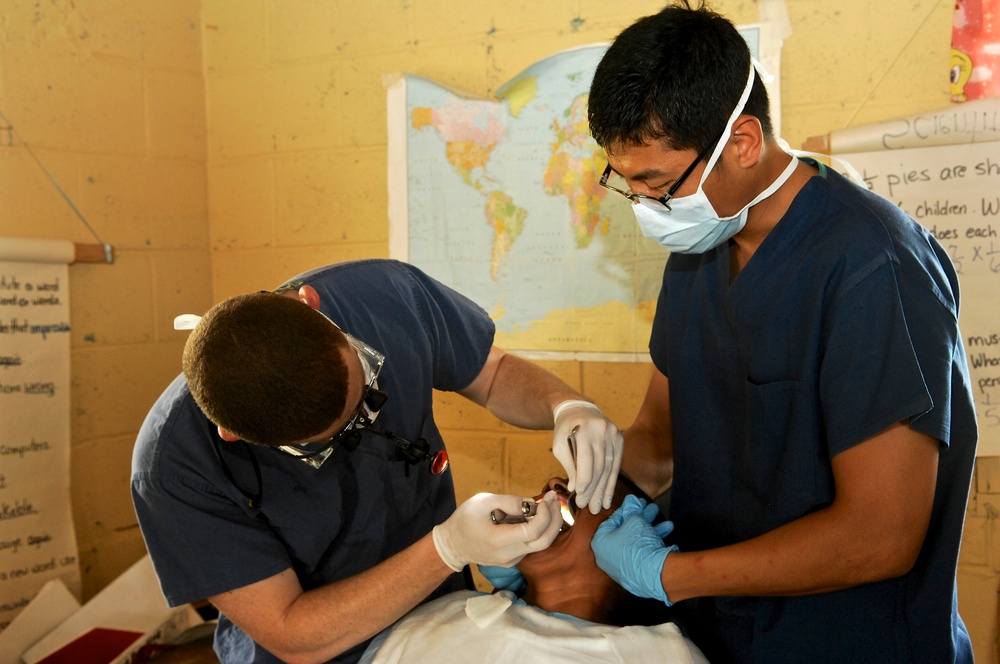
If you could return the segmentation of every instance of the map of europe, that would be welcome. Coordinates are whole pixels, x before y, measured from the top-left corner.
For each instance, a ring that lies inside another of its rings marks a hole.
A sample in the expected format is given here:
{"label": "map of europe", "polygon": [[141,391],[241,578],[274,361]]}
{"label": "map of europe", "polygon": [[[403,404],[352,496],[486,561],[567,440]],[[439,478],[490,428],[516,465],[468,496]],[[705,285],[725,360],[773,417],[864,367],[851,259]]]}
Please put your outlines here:
{"label": "map of europe", "polygon": [[390,128],[390,212],[393,256],[410,262],[480,304],[497,323],[497,344],[507,349],[561,357],[613,354],[619,359],[645,358],[653,313],[667,251],[641,234],[627,200],[598,185],[606,163],[603,151],[590,136],[587,121],[587,96],[593,73],[607,45],[564,50],[533,65],[498,89],[494,99],[475,99],[416,76],[404,75],[389,90],[389,118],[398,133],[395,142]]}

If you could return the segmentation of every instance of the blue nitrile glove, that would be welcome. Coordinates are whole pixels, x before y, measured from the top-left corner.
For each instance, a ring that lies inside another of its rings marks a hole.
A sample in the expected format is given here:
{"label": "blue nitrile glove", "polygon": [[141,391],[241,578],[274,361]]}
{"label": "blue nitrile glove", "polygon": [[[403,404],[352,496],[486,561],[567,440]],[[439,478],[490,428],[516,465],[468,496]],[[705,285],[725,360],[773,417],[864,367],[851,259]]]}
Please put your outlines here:
{"label": "blue nitrile glove", "polygon": [[487,565],[477,565],[478,569],[490,584],[497,590],[508,590],[518,594],[526,588],[526,579],[516,566],[506,567]]}
{"label": "blue nitrile glove", "polygon": [[623,503],[597,530],[591,543],[598,566],[628,591],[637,596],[658,599],[671,607],[660,577],[666,557],[670,552],[678,550],[677,546],[666,547],[663,540],[673,529],[672,522],[666,521],[654,526],[650,524],[659,511],[655,504],[646,505],[645,501],[629,494]]}

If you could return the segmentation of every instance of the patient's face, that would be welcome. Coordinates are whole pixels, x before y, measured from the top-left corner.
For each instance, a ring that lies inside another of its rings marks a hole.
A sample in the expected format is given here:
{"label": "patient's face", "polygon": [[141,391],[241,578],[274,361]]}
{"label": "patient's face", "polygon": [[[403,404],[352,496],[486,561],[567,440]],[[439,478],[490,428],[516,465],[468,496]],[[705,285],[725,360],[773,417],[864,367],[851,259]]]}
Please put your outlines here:
{"label": "patient's face", "polygon": [[[551,546],[544,550],[526,555],[518,565],[529,584],[540,575],[549,575],[567,573],[575,575],[604,574],[597,566],[590,545],[591,540],[600,524],[610,516],[613,510],[619,506],[628,492],[619,482],[614,495],[611,508],[594,515],[587,509],[574,509],[574,521],[571,527],[564,527]],[[542,491],[536,498],[540,500],[543,495],[549,491],[555,491],[562,505],[566,506],[571,503],[566,479],[553,477],[547,482]]]}

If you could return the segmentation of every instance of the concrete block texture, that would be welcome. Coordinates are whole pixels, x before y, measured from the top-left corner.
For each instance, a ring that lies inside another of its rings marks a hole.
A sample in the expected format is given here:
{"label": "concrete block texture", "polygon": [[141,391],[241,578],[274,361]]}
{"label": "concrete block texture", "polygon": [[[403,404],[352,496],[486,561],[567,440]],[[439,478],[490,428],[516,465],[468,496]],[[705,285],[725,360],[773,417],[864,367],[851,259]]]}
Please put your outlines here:
{"label": "concrete block texture", "polygon": [[206,179],[204,164],[199,162],[110,156],[88,156],[81,159],[81,192],[78,204],[104,239],[119,248],[139,250],[208,248]]}
{"label": "concrete block texture", "polygon": [[[178,340],[155,343],[122,345],[95,344],[91,347],[75,347],[71,354],[71,409],[70,424],[74,441],[97,437],[136,434],[150,408],[166,386],[181,372],[181,354],[184,341]],[[75,463],[89,463],[85,458],[78,458]]]}
{"label": "concrete block texture", "polygon": [[369,177],[373,171],[386,171],[385,151],[380,149],[358,149],[304,154],[275,159],[275,191],[280,192],[275,203],[275,242],[277,246],[370,243],[388,244],[388,231],[386,204],[386,188],[384,180]]}
{"label": "concrete block texture", "polygon": [[239,294],[262,289],[273,289],[294,275],[319,266],[337,262],[362,258],[388,258],[388,252],[384,244],[362,243],[351,245],[347,244],[303,247],[219,252],[214,254],[212,260],[214,302]]}
{"label": "concrete block texture", "polygon": [[339,99],[337,62],[319,61],[300,64],[284,64],[238,71],[209,77],[206,81],[209,135],[208,153],[212,159],[221,160],[269,153],[302,151],[334,145],[339,127],[336,121],[338,114],[336,103]]}
{"label": "concrete block texture", "polygon": [[129,63],[106,59],[82,60],[79,55],[42,50],[26,45],[23,50],[15,50],[7,43],[1,51],[5,63],[5,88],[16,92],[6,94],[4,113],[31,147],[138,155],[145,152],[145,101],[142,70]]}
{"label": "concrete block texture", "polygon": [[132,442],[151,404],[180,368],[180,351],[185,337],[167,327],[176,308],[205,308],[211,295],[205,157],[207,151],[202,46],[201,0],[177,0],[134,3],[100,0],[36,2],[13,0],[0,4],[0,107],[7,121],[0,124],[0,235],[97,243],[87,224],[115,250],[115,263],[81,263],[70,266],[67,288],[71,309],[71,486],[85,601],[145,553],[129,500],[128,477]]}
{"label": "concrete block texture", "polygon": [[412,18],[413,3],[400,0],[374,0],[362,3],[328,2],[321,0],[284,0],[268,3],[269,47],[272,61],[285,62],[331,57],[344,53],[371,53],[404,47],[411,42],[416,26]]}
{"label": "concrete block texture", "polygon": [[146,96],[148,103],[148,141],[150,156],[157,157],[193,160],[203,165],[206,151],[205,96],[204,82],[199,72],[192,73],[164,71],[146,79]]}
{"label": "concrete block texture", "polygon": [[149,344],[155,339],[154,320],[155,303],[149,254],[125,251],[117,256],[114,269],[99,263],[75,264],[70,267],[71,341],[73,348],[89,349],[107,345]]}
{"label": "concrete block texture", "polygon": [[256,248],[275,246],[274,225],[275,207],[274,164],[267,158],[231,159],[209,170],[208,179],[208,205],[211,222],[209,230],[211,247],[216,250]]}
{"label": "concrete block texture", "polygon": [[40,149],[34,152],[44,165],[45,170],[21,147],[15,146],[13,136],[0,134],[0,197],[3,201],[0,211],[0,235],[6,236],[89,241],[93,239],[46,175],[46,170],[72,199],[79,199],[78,178],[79,166],[77,157],[63,152]]}

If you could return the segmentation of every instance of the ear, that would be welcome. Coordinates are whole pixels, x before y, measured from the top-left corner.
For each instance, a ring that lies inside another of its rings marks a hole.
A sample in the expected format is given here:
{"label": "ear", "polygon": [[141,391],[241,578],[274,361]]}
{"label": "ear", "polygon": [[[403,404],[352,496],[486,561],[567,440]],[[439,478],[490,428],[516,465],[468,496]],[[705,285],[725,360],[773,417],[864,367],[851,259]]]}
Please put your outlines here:
{"label": "ear", "polygon": [[312,308],[318,311],[320,308],[320,298],[316,290],[312,286],[304,285],[298,291],[298,299]]}
{"label": "ear", "polygon": [[759,119],[751,115],[740,115],[734,123],[732,133],[737,150],[738,163],[741,168],[748,168],[755,166],[760,160],[763,147],[763,134]]}
{"label": "ear", "polygon": [[219,435],[224,441],[231,442],[236,442],[240,440],[240,437],[234,434],[220,426],[219,425],[218,430]]}

